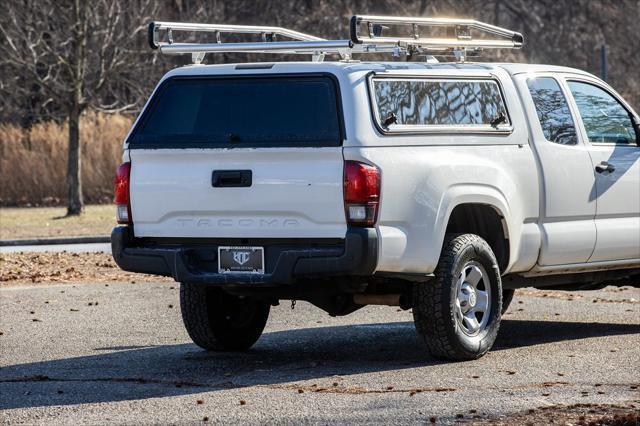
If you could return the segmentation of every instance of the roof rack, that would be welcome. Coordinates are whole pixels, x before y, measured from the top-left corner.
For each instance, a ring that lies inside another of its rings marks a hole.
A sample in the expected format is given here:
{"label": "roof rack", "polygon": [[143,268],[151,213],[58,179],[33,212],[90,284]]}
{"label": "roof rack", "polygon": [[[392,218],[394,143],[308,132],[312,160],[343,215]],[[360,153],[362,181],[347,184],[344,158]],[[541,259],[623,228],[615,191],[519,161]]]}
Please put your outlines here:
{"label": "roof rack", "polygon": [[[347,57],[354,44],[349,40],[328,40],[307,34],[280,27],[209,24],[202,24],[154,21],[149,24],[148,31],[149,46],[153,49],[158,49],[165,54],[192,54],[193,63],[200,63],[206,53],[270,53],[293,54],[311,54],[316,62],[323,60],[325,54],[338,54],[343,57]],[[206,32],[213,33],[216,43],[178,43],[174,41],[173,34],[178,31],[195,32]],[[227,42],[222,40],[222,34],[231,34],[238,35],[261,34],[261,42]],[[164,31],[167,41],[159,41],[160,31]],[[280,36],[291,40],[277,41]]]}
{"label": "roof rack", "polygon": [[[507,48],[521,48],[524,42],[522,34],[499,27],[469,19],[435,18],[421,18],[356,15],[350,19],[350,40],[328,40],[311,35],[279,27],[183,23],[154,21],[149,24],[148,38],[151,49],[158,49],[165,54],[191,54],[193,62],[197,64],[201,63],[206,53],[228,53],[232,52],[255,53],[303,54],[311,55],[313,61],[322,61],[326,55],[338,55],[344,60],[350,60],[353,54],[376,53],[390,53],[395,56],[421,54],[431,58],[435,56],[454,56],[460,61],[465,61],[468,55],[477,55],[484,49]],[[185,32],[203,32],[212,33],[216,40],[212,43],[194,43],[174,42],[173,34],[180,31]],[[244,35],[257,34],[261,36],[261,41],[249,42],[223,41],[222,34]],[[381,35],[391,28],[401,31],[399,35]],[[474,37],[478,31],[485,37]],[[167,41],[161,41],[162,31]],[[491,38],[486,36],[499,36]]]}
{"label": "roof rack", "polygon": [[[523,34],[517,32],[470,19],[438,18],[421,18],[382,16],[370,16],[356,15],[351,18],[350,25],[350,32],[351,40],[357,44],[372,44],[376,45],[394,43],[402,47],[409,53],[430,53],[437,56],[455,56],[460,60],[464,60],[467,53],[479,53],[484,49],[507,48],[521,48],[524,42]],[[389,25],[402,30],[403,34],[382,36],[382,33],[390,29]],[[472,31],[494,36],[500,38],[472,37]],[[432,33],[438,33],[439,37],[434,37]],[[423,35],[421,31],[426,31],[427,35]],[[446,37],[440,36],[443,31]]]}

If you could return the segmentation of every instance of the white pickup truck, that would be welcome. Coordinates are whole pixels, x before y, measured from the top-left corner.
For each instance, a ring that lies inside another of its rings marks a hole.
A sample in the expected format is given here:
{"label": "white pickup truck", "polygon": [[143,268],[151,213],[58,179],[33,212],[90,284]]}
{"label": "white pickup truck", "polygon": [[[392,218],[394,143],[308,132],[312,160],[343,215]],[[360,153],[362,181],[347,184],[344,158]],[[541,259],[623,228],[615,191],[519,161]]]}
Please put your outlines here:
{"label": "white pickup truck", "polygon": [[[239,350],[251,347],[262,333],[271,307],[281,300],[306,300],[333,315],[346,315],[368,304],[396,305],[413,311],[416,329],[433,356],[456,360],[475,359],[486,353],[495,341],[501,318],[517,288],[529,286],[567,290],[595,289],[611,284],[636,284],[640,278],[640,123],[637,113],[608,84],[583,71],[555,66],[466,62],[467,56],[481,48],[521,46],[522,35],[475,21],[357,16],[352,19],[351,40],[324,40],[282,28],[187,24],[156,22],[150,25],[150,44],[166,53],[191,53],[196,64],[175,69],[164,75],[124,142],[124,161],[115,180],[119,225],[112,233],[113,257],[124,270],[170,276],[181,283],[181,306],[185,326],[195,343],[208,350]],[[311,53],[315,61],[201,65],[204,53],[237,52]],[[443,52],[459,56],[457,62],[359,62],[351,54],[375,52],[418,55]],[[164,29],[172,36],[177,30],[215,31],[217,43],[200,44],[157,41]],[[220,33],[262,33],[260,42],[220,42]],[[456,28],[446,39],[421,36],[416,28],[448,27]],[[412,37],[380,36],[389,25],[410,27]],[[485,30],[501,39],[472,38],[471,33]],[[343,56],[340,62],[321,61],[330,53]],[[279,42],[275,35],[294,39]]]}

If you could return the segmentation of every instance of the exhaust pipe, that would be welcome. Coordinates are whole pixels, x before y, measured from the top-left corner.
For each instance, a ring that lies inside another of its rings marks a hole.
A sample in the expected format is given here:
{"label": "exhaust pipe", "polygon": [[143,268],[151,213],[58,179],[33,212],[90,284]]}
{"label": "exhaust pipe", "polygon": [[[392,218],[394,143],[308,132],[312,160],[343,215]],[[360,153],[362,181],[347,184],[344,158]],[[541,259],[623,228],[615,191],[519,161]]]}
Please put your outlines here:
{"label": "exhaust pipe", "polygon": [[373,305],[398,306],[404,310],[408,310],[412,308],[412,299],[410,295],[404,294],[353,294],[353,303],[360,305]]}
{"label": "exhaust pipe", "polygon": [[353,299],[354,303],[361,305],[376,305],[397,306],[401,306],[401,294],[354,294]]}

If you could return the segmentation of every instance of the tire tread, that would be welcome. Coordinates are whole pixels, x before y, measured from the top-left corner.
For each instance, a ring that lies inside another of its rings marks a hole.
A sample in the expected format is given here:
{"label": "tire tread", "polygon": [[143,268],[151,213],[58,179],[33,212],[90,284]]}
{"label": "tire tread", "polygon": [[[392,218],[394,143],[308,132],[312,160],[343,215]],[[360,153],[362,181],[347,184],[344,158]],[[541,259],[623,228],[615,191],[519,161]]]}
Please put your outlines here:
{"label": "tire tread", "polygon": [[239,351],[248,349],[257,341],[265,327],[271,305],[266,302],[258,302],[254,305],[255,309],[253,317],[247,325],[239,328],[232,328],[220,321],[215,312],[216,307],[211,303],[213,298],[222,296],[222,290],[206,288],[206,286],[181,283],[180,290],[180,298],[182,318],[188,334],[195,344],[209,351]]}
{"label": "tire tread", "polygon": [[184,283],[180,285],[180,295],[182,319],[188,334],[195,344],[207,350],[217,350],[221,349],[220,343],[212,332],[212,327],[210,323],[208,308],[207,303],[203,303],[207,298],[206,289],[204,286],[189,285]]}
{"label": "tire tread", "polygon": [[447,294],[451,291],[449,274],[455,266],[456,260],[461,251],[471,244],[477,252],[482,251],[491,253],[493,265],[497,268],[497,262],[489,245],[480,237],[474,234],[446,234],[441,257],[435,271],[435,280],[425,284],[418,284],[414,286],[414,306],[413,310],[416,329],[432,355],[438,358],[452,360],[467,360],[480,358],[490,349],[490,345],[472,354],[456,345],[451,335],[450,326],[451,322],[455,320],[454,315],[447,302]]}

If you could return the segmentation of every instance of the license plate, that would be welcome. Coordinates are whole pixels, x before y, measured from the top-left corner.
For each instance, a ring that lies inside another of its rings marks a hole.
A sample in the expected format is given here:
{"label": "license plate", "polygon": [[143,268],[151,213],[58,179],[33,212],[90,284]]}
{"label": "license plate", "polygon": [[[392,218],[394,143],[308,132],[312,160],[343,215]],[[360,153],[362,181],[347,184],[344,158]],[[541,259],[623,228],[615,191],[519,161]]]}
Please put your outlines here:
{"label": "license plate", "polygon": [[240,273],[259,274],[264,274],[264,251],[263,247],[238,247],[226,246],[218,248],[219,273],[228,274]]}

